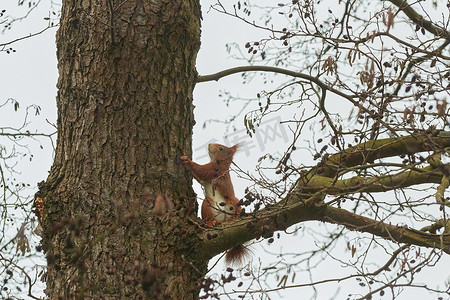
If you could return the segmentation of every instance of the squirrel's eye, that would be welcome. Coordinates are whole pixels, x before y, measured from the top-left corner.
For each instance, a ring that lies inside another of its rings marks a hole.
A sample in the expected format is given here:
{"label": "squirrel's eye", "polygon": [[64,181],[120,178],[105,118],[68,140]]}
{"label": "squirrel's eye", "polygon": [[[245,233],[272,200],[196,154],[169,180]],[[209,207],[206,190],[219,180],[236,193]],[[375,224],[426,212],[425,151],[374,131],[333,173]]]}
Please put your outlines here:
{"label": "squirrel's eye", "polygon": [[219,151],[223,151],[223,147],[219,147]]}

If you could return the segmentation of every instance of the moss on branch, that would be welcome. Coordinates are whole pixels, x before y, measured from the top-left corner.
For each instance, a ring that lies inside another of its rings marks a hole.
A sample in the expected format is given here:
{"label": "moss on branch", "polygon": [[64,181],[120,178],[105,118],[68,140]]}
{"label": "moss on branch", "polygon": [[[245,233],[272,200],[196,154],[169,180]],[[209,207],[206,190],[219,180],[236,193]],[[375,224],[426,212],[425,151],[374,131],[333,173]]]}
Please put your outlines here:
{"label": "moss on branch", "polygon": [[313,176],[306,181],[299,180],[296,190],[298,193],[309,194],[321,191],[322,192],[329,195],[338,195],[359,192],[384,192],[395,189],[426,183],[439,183],[442,181],[443,175],[433,167],[429,166],[424,168],[407,170],[396,174],[370,177],[357,176],[341,180],[334,180],[333,178],[317,175]]}
{"label": "moss on branch", "polygon": [[442,131],[433,134],[421,133],[413,135],[375,140],[368,141],[348,148],[340,152],[329,157],[326,161],[315,168],[311,174],[320,174],[321,176],[334,177],[340,171],[352,167],[374,162],[375,160],[384,158],[417,153],[427,151],[433,151],[443,149],[450,146],[450,132]]}

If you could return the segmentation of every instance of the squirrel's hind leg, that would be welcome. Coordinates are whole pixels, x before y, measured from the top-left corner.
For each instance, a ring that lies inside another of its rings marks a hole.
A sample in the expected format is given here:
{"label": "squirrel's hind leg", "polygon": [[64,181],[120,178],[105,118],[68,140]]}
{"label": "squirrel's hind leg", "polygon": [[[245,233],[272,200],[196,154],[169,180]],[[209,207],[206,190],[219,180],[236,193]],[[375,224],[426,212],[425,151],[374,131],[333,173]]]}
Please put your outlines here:
{"label": "squirrel's hind leg", "polygon": [[215,217],[212,206],[213,205],[213,201],[212,199],[207,197],[207,198],[203,201],[201,210],[202,220],[206,223],[208,227],[214,227],[216,223]]}

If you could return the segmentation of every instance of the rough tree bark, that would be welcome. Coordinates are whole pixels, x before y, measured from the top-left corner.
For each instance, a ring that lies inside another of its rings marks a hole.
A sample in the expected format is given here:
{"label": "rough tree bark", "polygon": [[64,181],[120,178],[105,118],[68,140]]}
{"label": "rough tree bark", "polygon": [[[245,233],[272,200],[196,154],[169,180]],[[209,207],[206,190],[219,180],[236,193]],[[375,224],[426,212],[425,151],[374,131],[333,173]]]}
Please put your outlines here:
{"label": "rough tree bark", "polygon": [[[207,260],[196,258],[191,246],[197,239],[196,226],[189,220],[195,218],[196,204],[192,197],[191,176],[180,163],[179,156],[190,154],[193,119],[192,92],[196,76],[195,62],[200,42],[200,8],[197,0],[177,1],[164,0],[150,1],[105,0],[101,1],[63,1],[61,23],[57,35],[59,81],[57,102],[58,114],[58,140],[55,159],[47,181],[40,185],[40,196],[44,199],[43,230],[43,245],[47,255],[48,271],[46,294],[52,299],[112,299],[161,298],[194,299],[198,297],[197,281],[206,271]],[[152,210],[156,198],[167,207]],[[173,203],[176,208],[169,214],[165,213]]]}

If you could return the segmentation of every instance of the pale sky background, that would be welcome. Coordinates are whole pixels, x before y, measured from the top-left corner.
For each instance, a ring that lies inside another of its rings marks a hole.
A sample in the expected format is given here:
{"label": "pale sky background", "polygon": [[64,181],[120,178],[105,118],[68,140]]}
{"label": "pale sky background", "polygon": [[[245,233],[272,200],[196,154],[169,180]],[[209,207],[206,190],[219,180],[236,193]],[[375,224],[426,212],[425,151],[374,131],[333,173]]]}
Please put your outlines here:
{"label": "pale sky background", "polygon": [[[14,127],[21,124],[26,106],[34,104],[41,106],[41,114],[30,118],[30,131],[37,129],[50,133],[55,129],[48,123],[56,123],[56,107],[55,103],[57,72],[56,66],[55,29],[50,29],[40,35],[11,45],[17,51],[12,54],[0,53],[0,104],[9,98],[15,98],[20,104],[20,111],[15,113],[12,106],[0,108],[0,126],[9,126]],[[282,152],[288,144],[286,137],[291,137],[288,126],[280,127],[274,115],[268,118],[269,122],[261,126],[262,131],[252,139],[245,135],[242,117],[235,122],[237,132],[227,136],[225,126],[213,122],[203,129],[203,123],[209,119],[225,120],[240,109],[236,106],[227,107],[218,96],[221,90],[227,90],[244,98],[253,97],[262,89],[269,89],[269,84],[264,85],[257,77],[250,85],[243,85],[240,74],[235,74],[219,81],[198,84],[194,91],[196,124],[193,143],[194,155],[193,159],[201,164],[207,162],[206,153],[206,144],[211,141],[228,144],[236,142],[244,142],[244,150],[236,154],[235,161],[242,170],[253,171],[257,160],[262,154]],[[253,41],[267,36],[267,32],[258,31],[215,12],[208,12],[208,8],[214,1],[202,1],[203,14],[202,33],[202,44],[198,57],[197,68],[201,76],[246,63],[232,60],[224,45],[229,42],[236,42],[242,46],[248,41]],[[45,179],[52,162],[52,146],[48,140],[41,139],[43,149],[39,149],[40,143],[33,141],[29,144],[34,157],[31,162],[25,157],[20,163],[20,179],[33,185],[30,193],[34,193],[36,183]],[[261,244],[266,251],[254,245],[254,261],[261,257],[265,266],[275,259],[281,248],[287,253],[292,253],[299,249],[314,249],[318,247],[310,237],[304,234],[292,235],[282,234],[283,238],[270,245],[264,240]],[[0,35],[0,44],[31,33],[39,31],[47,25],[44,17],[48,15],[49,5],[46,1],[42,1],[41,5],[25,20],[14,25],[13,30]],[[360,287],[355,279],[340,284],[318,285],[319,299],[346,299],[348,294],[366,293],[366,289]],[[319,266],[313,273],[313,279],[299,274],[293,284],[299,284],[315,280],[337,277],[347,273],[338,262],[328,259],[327,263]],[[440,268],[433,268],[417,274],[418,282],[423,278],[428,282],[444,282],[449,280],[448,264],[444,269],[445,263],[440,262]],[[314,294],[311,288],[297,288],[269,294],[274,299],[301,299],[307,299]],[[410,289],[396,299],[429,299],[427,294],[421,289]],[[233,180],[238,198],[244,195],[245,181],[234,176]],[[302,164],[313,164],[312,157],[307,151],[297,155]],[[0,11],[5,7],[11,13],[15,12],[16,0],[0,4]],[[273,140],[269,139],[262,143],[260,139],[266,137],[265,133],[275,128],[277,134]],[[309,222],[300,225],[320,230],[328,225]],[[343,242],[341,250],[337,250],[336,256],[349,258]],[[375,248],[372,255],[380,255],[383,263],[389,258]],[[195,181],[194,186],[200,198],[204,193]],[[275,288],[279,279],[272,276],[268,280]],[[219,263],[212,272],[222,273],[223,265]],[[374,295],[374,299],[385,299],[390,297],[387,290],[385,296]],[[43,264],[43,258],[30,260],[30,263]],[[334,297],[336,290],[340,290],[339,297]],[[37,288],[34,294],[39,295]],[[450,263],[446,256],[445,261]]]}

